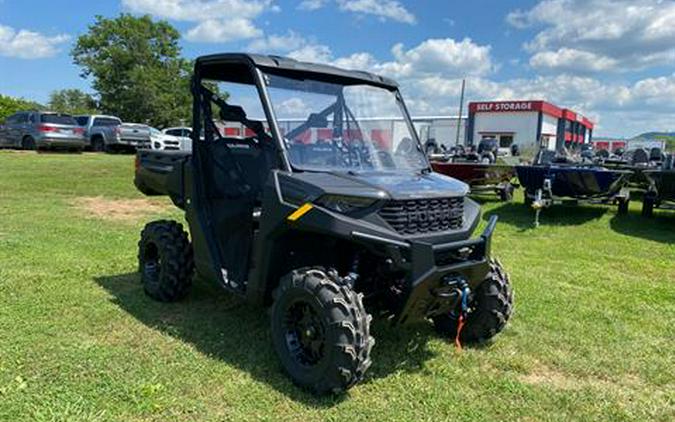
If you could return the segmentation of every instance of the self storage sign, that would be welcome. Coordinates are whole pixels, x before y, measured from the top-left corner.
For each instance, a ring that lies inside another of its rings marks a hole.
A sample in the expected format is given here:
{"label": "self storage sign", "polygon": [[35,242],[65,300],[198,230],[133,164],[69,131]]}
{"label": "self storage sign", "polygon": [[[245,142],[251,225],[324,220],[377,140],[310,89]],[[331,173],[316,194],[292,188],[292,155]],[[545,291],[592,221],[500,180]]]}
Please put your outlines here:
{"label": "self storage sign", "polygon": [[511,102],[486,102],[474,103],[472,104],[475,112],[521,112],[536,111],[533,101],[515,101]]}

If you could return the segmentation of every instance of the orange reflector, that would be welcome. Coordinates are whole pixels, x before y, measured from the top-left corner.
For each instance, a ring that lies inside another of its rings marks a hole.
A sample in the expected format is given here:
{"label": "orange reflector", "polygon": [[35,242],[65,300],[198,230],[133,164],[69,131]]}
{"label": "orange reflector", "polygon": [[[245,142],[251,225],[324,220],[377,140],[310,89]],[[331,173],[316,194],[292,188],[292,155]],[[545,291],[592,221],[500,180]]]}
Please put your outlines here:
{"label": "orange reflector", "polygon": [[287,220],[292,221],[296,221],[313,208],[313,205],[309,203],[306,203],[300,207],[295,211],[287,217]]}

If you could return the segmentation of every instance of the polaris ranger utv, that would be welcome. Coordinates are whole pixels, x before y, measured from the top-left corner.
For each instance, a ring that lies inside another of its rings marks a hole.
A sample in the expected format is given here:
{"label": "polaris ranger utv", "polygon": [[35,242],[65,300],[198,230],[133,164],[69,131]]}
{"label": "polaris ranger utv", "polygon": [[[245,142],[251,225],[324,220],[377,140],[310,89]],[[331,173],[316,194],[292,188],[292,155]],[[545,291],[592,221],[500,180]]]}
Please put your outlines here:
{"label": "polaris ranger utv", "polygon": [[[192,86],[193,104],[193,153],[138,151],[135,185],[147,195],[168,195],[185,213],[191,237],[177,221],[154,221],[144,227],[139,244],[139,265],[145,292],[158,301],[175,301],[187,295],[194,273],[257,306],[270,307],[272,342],[283,366],[295,383],[318,393],[342,392],[362,380],[371,363],[371,314],[386,315],[396,323],[432,320],[439,333],[453,340],[482,343],[502,330],[511,314],[513,297],[509,279],[499,263],[491,257],[491,238],[497,218],[492,216],[481,236],[470,238],[480,219],[479,205],[468,198],[467,184],[432,172],[395,82],[379,76],[272,56],[221,53],[196,59]],[[235,103],[238,94],[247,87],[254,93],[259,115],[250,114],[254,99]],[[220,81],[230,83],[227,94],[218,94]]]}

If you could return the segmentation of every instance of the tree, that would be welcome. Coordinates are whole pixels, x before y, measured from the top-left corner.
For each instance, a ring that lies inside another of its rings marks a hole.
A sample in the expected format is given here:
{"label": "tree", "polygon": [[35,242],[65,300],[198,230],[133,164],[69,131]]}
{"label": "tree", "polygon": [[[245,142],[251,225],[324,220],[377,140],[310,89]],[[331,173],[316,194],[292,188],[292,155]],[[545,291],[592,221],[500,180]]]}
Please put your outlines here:
{"label": "tree", "polygon": [[43,108],[43,106],[35,102],[13,97],[7,96],[0,94],[0,121],[4,121],[6,117],[7,117],[19,111],[32,110],[38,110]]}
{"label": "tree", "polygon": [[100,98],[99,107],[104,112],[116,115],[126,121],[147,123],[157,126],[168,126],[183,120],[188,121],[191,113],[190,80],[189,62],[181,57],[181,49],[178,43],[181,34],[166,21],[154,21],[148,16],[137,17],[127,14],[122,14],[113,20],[98,15],[94,24],[90,26],[87,33],[79,37],[71,53],[75,64],[82,68],[81,77],[92,77],[92,84]]}
{"label": "tree", "polygon": [[95,114],[97,111],[97,105],[95,100],[91,95],[76,89],[65,89],[54,91],[50,94],[49,107],[51,110],[70,114]]}

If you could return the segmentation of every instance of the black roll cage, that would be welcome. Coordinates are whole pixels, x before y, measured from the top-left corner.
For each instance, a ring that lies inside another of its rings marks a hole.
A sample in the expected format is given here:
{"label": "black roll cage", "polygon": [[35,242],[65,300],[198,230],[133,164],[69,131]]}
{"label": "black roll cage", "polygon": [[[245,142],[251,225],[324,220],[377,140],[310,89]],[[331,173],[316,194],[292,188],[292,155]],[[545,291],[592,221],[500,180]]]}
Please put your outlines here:
{"label": "black roll cage", "polygon": [[[193,129],[192,134],[194,166],[200,166],[199,153],[199,145],[210,140],[200,138],[202,127],[203,110],[210,109],[210,100],[219,98],[201,83],[203,79],[239,83],[255,86],[267,121],[272,134],[272,140],[278,154],[282,166],[281,170],[292,172],[296,171],[289,160],[288,153],[267,88],[265,71],[275,75],[301,78],[306,77],[328,82],[360,83],[386,89],[393,92],[400,105],[403,116],[415,143],[422,152],[423,150],[420,140],[406,105],[395,82],[381,76],[359,71],[350,71],[330,66],[301,62],[283,57],[233,53],[199,57],[196,61],[191,87],[193,98]],[[335,126],[335,130],[341,130],[343,112],[355,120],[349,108],[339,106],[339,101],[319,113],[325,117],[334,111],[339,121],[340,129]],[[309,127],[306,122],[292,132],[296,132],[301,126],[304,130]],[[223,70],[230,66],[232,71],[226,75]],[[259,133],[244,121],[239,121],[257,133]],[[213,101],[220,106],[229,104],[223,102]],[[427,160],[427,169],[431,168]],[[205,135],[210,131],[205,129]]]}

